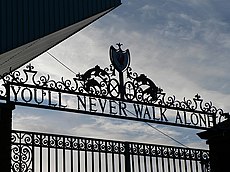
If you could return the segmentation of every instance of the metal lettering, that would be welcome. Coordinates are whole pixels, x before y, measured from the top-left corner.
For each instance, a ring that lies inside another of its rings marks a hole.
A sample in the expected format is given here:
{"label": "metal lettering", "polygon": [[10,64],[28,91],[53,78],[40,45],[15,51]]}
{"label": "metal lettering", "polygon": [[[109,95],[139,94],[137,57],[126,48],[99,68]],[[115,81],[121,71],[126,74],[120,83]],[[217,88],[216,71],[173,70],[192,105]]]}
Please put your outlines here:
{"label": "metal lettering", "polygon": [[187,121],[187,114],[184,110],[184,119],[185,125],[190,125],[192,123],[188,122]]}
{"label": "metal lettering", "polygon": [[96,98],[92,97],[89,97],[89,111],[92,112],[96,112],[97,110],[98,109],[94,109],[92,108],[96,107]]}
{"label": "metal lettering", "polygon": [[42,100],[38,101],[38,93],[36,92],[38,92],[36,88],[34,90],[34,100],[38,105],[42,104],[44,100],[44,96],[46,95],[44,91],[42,89],[41,92],[41,99]]}
{"label": "metal lettering", "polygon": [[50,106],[54,106],[54,108],[57,104],[56,103],[52,103],[52,97],[50,89],[48,92],[48,103],[49,101],[48,105]]}
{"label": "metal lettering", "polygon": [[61,92],[58,93],[59,97],[59,106],[60,108],[64,108],[68,106],[66,105],[62,105],[62,101]]}
{"label": "metal lettering", "polygon": [[116,111],[116,106],[113,105],[116,103],[114,100],[109,100],[110,112],[111,115],[113,115],[117,114],[117,112],[113,110],[115,109]]}
{"label": "metal lettering", "polygon": [[198,126],[199,120],[198,118],[200,118],[196,115],[198,114],[192,113],[191,116],[191,123],[196,126],[197,124]]}
{"label": "metal lettering", "polygon": [[182,123],[183,125],[183,122],[180,115],[179,111],[177,111],[177,113],[175,123],[178,123],[178,119],[181,125]]}
{"label": "metal lettering", "polygon": [[146,116],[147,114],[150,120],[151,118],[150,113],[148,107],[146,106],[144,113],[144,117],[143,118],[147,117]]}
{"label": "metal lettering", "polygon": [[[33,94],[31,90],[30,89],[26,87],[27,88],[22,89],[21,93],[21,97],[23,101],[27,103],[31,101],[33,97]],[[28,95],[28,99],[26,99],[27,95]],[[26,90],[27,92],[28,94],[26,94]]]}
{"label": "metal lettering", "polygon": [[18,87],[18,90],[16,91],[14,86],[11,86],[12,90],[14,94],[14,100],[15,102],[18,101],[18,94],[21,88],[22,87]]}
{"label": "metal lettering", "polygon": [[122,117],[122,111],[124,115],[127,116],[126,109],[127,105],[123,102],[119,101],[119,113]]}
{"label": "metal lettering", "polygon": [[[203,126],[207,127],[207,118],[206,117],[208,116],[199,114],[200,124],[200,126]],[[202,124],[203,124],[204,125],[202,125]]]}
{"label": "metal lettering", "polygon": [[153,120],[160,120],[160,118],[156,118],[155,109],[154,105],[153,107],[152,105],[152,112]]}
{"label": "metal lettering", "polygon": [[100,99],[98,99],[100,107],[101,107],[102,113],[106,112],[105,111],[106,104],[107,100],[105,99],[103,104],[102,105],[102,100]]}
{"label": "metal lettering", "polygon": [[77,103],[78,101],[77,105],[78,103],[78,110],[82,109],[80,107],[80,103],[82,105],[85,111],[86,111],[86,98],[87,97],[83,96],[84,100],[81,100],[83,99],[79,96],[77,96],[77,101],[78,99]]}
{"label": "metal lettering", "polygon": [[137,118],[142,118],[143,105],[141,105],[141,109],[139,104],[133,104],[136,115]]}
{"label": "metal lettering", "polygon": [[167,121],[168,121],[168,120],[165,115],[166,110],[165,108],[163,112],[162,108],[160,108],[160,111],[161,121],[165,121],[163,120]]}

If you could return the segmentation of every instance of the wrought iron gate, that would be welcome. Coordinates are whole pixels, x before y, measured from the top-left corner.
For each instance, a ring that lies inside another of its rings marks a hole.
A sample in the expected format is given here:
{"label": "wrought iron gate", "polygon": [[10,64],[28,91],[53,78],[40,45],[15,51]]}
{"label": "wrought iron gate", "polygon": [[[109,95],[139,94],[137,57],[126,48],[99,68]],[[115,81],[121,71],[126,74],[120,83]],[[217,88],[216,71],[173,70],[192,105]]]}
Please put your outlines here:
{"label": "wrought iron gate", "polygon": [[[184,148],[160,145],[117,141],[87,138],[19,131],[11,131],[11,120],[12,110],[7,109],[8,105],[16,105],[63,111],[121,119],[138,121],[205,130],[215,126],[219,123],[226,119],[230,119],[229,113],[225,113],[222,109],[215,107],[212,102],[205,102],[198,93],[192,100],[184,98],[182,101],[177,100],[175,96],[167,96],[160,87],[157,87],[153,81],[143,74],[138,75],[130,66],[130,55],[129,50],[123,51],[121,48],[121,44],[117,44],[119,49],[110,46],[110,53],[111,65],[104,69],[98,66],[88,70],[83,74],[78,74],[70,80],[62,78],[58,81],[51,79],[49,75],[39,76],[38,73],[32,65],[28,65],[22,72],[18,71],[13,71],[0,77],[2,83],[0,85],[0,100],[4,102],[4,106],[7,110],[2,112],[8,113],[8,118],[0,121],[3,124],[7,123],[7,127],[2,127],[2,131],[8,131],[5,137],[4,147],[10,150],[10,136],[12,135],[11,145],[12,151],[12,156],[4,152],[7,156],[7,168],[10,169],[10,157],[11,159],[11,171],[14,172],[173,172],[204,172],[209,171],[209,151],[205,150]],[[6,156],[0,156],[6,158]]]}
{"label": "wrought iron gate", "polygon": [[41,133],[18,131],[12,131],[12,172],[173,172],[204,172],[208,171],[209,163],[208,164],[209,155],[209,151],[205,150],[184,148],[160,145],[149,144],[117,141],[68,136]]}

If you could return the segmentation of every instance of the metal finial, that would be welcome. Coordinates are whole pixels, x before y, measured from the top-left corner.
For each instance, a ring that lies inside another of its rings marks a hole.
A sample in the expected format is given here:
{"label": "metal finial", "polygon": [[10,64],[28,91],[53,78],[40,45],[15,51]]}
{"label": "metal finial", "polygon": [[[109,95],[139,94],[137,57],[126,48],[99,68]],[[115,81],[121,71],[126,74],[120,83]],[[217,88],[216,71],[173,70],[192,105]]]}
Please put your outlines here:
{"label": "metal finial", "polygon": [[121,51],[121,46],[124,44],[119,43],[115,44],[118,46]]}

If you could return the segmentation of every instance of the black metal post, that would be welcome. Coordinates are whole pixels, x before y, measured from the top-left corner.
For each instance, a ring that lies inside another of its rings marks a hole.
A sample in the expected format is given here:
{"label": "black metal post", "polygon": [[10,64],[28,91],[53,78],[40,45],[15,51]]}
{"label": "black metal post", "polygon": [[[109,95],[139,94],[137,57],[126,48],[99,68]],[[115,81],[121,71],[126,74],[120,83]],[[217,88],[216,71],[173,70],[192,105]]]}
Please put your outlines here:
{"label": "black metal post", "polygon": [[208,141],[206,142],[209,146],[210,152],[210,162],[211,172],[222,172],[229,171],[229,166],[230,148],[230,120],[227,120],[223,122],[218,124],[214,127],[209,129],[206,131],[197,134],[202,139],[204,139]]}
{"label": "black metal post", "polygon": [[14,109],[14,105],[10,104],[0,103],[0,138],[1,136],[0,143],[0,168],[5,170],[3,171],[6,172],[10,172],[11,170],[11,139],[12,121],[12,110]]}
{"label": "black metal post", "polygon": [[124,81],[123,72],[119,72],[119,79],[120,83],[119,87],[119,91],[121,95],[121,97],[119,98],[124,99],[125,90],[124,87]]}
{"label": "black metal post", "polygon": [[127,141],[125,144],[125,172],[131,172],[130,163],[130,154],[129,149],[130,151],[129,145],[130,145]]}

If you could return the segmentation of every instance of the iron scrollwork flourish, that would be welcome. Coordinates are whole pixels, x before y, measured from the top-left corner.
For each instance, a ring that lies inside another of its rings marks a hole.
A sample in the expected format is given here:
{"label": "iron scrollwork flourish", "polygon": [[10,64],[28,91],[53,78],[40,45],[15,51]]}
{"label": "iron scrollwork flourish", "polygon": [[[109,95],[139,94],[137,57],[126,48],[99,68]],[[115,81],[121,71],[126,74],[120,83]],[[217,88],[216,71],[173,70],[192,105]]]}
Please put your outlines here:
{"label": "iron scrollwork flourish", "polygon": [[[16,71],[12,71],[8,74],[1,76],[3,83],[0,89],[0,98],[5,99],[7,95],[5,86],[11,84],[22,84],[32,85],[36,88],[37,87],[41,88],[54,89],[59,92],[63,91],[67,91],[72,93],[81,94],[103,98],[108,98],[117,99],[124,101],[149,104],[155,106],[174,109],[182,111],[194,111],[200,113],[216,116],[220,116],[224,119],[229,118],[229,114],[214,106],[212,102],[204,102],[200,95],[197,94],[193,99],[187,99],[185,98],[181,101],[177,100],[175,96],[166,96],[162,89],[156,86],[154,82],[144,74],[138,74],[132,71],[132,68],[129,66],[130,62],[130,54],[128,50],[124,51],[120,48],[122,44],[119,44],[119,49],[112,47],[111,54],[111,60],[112,64],[108,67],[103,69],[98,65],[88,70],[82,74],[77,74],[74,78],[65,80],[63,77],[58,81],[51,79],[50,75],[46,75],[38,76],[38,72],[31,64],[27,65],[23,72]],[[38,101],[36,97],[35,102],[39,105],[42,100]],[[112,59],[113,55],[115,59]]]}
{"label": "iron scrollwork flourish", "polygon": [[31,142],[32,144],[32,139],[31,134],[21,133],[13,133],[12,136],[11,141],[12,139],[12,143],[20,142],[22,144],[12,144],[11,151],[12,153],[11,164],[13,172],[32,172],[32,155],[33,157]]}
{"label": "iron scrollwork flourish", "polygon": [[[119,98],[121,94],[119,91],[120,83],[119,79],[116,76],[114,69],[112,65],[108,68],[103,69],[98,66],[90,69],[83,74],[79,74],[71,80],[66,80],[62,77],[60,81],[51,80],[50,75],[44,76],[46,75],[37,76],[38,71],[34,70],[34,66],[30,64],[23,70],[23,74],[18,71],[13,71],[7,75],[3,75],[1,78],[3,82],[3,86],[9,83],[26,84],[34,85],[34,86],[54,89],[62,91],[68,91],[78,93],[85,93],[91,95],[105,97]],[[153,82],[143,74],[139,76],[136,74],[131,77],[131,71],[130,67],[128,71],[128,80],[124,84],[124,88],[126,88],[125,95],[125,99],[130,100],[151,103],[157,100],[157,94],[161,94],[161,90],[159,90]],[[2,87],[1,93],[0,91],[2,97],[6,97],[6,93]],[[133,89],[133,95],[131,92]]]}

